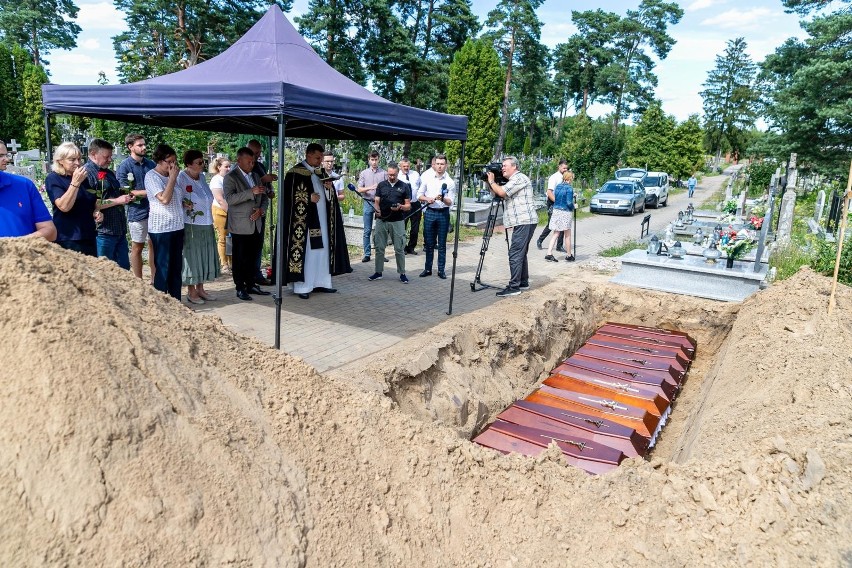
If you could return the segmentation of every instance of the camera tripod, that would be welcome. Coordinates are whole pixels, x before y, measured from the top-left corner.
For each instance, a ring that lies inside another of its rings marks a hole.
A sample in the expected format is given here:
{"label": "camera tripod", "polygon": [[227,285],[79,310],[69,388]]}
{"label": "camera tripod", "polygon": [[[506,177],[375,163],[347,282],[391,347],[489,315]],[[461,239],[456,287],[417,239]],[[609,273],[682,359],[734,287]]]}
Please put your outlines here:
{"label": "camera tripod", "polygon": [[[481,274],[484,264],[485,258],[501,207],[505,213],[503,199],[494,196],[490,206],[489,213],[484,231],[479,261],[474,280],[470,285],[473,292],[479,291],[488,288],[501,288],[503,286],[488,284],[481,281]],[[508,232],[505,232],[507,250],[510,246]]]}

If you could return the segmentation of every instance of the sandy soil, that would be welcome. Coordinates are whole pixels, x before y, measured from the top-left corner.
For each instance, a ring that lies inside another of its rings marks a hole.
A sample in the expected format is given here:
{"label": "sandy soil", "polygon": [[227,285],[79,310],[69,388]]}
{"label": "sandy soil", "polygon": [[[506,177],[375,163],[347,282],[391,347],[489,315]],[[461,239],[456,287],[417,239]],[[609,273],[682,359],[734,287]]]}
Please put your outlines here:
{"label": "sandy soil", "polygon": [[[806,270],[737,306],[615,287],[584,271],[490,311],[459,317],[420,339],[426,347],[414,361],[380,360],[342,376],[322,377],[302,362],[227,330],[217,319],[198,316],[108,262],[82,257],[39,241],[0,241],[0,482],[0,565],[480,566],[651,565],[851,565],[852,554],[852,290],[840,285],[834,316],[826,316],[829,281]],[[607,319],[683,329],[698,339],[700,353],[660,443],[649,460],[629,460],[614,473],[594,478],[564,465],[554,448],[539,459],[500,456],[465,439],[514,399],[529,392],[544,373]]]}

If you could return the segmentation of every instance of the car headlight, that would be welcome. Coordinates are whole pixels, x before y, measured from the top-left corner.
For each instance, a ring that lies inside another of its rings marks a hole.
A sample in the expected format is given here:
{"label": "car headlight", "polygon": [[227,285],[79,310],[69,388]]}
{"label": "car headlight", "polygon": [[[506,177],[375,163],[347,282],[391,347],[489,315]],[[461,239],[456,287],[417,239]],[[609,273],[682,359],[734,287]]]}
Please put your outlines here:
{"label": "car headlight", "polygon": [[630,204],[631,201],[629,200],[618,200],[618,205],[626,205]]}
{"label": "car headlight", "polygon": [[593,205],[599,205],[599,201],[598,198],[592,198],[591,203]]}

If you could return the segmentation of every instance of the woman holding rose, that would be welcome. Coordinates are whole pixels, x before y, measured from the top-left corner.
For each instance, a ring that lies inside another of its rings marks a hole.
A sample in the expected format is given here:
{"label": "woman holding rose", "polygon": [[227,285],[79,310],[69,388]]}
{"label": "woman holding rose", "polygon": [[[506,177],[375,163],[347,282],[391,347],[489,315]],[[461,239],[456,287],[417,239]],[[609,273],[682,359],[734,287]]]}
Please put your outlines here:
{"label": "woman holding rose", "polygon": [[216,298],[204,291],[204,283],[215,280],[220,274],[220,266],[211,212],[214,196],[204,177],[204,165],[203,154],[198,150],[188,150],[183,157],[185,168],[178,176],[177,184],[184,189],[185,217],[186,228],[183,252],[182,281],[188,288],[187,300],[194,304],[203,304]]}
{"label": "woman holding rose", "polygon": [[178,170],[175,150],[168,145],[160,144],[154,150],[152,158],[156,166],[146,174],[144,185],[149,201],[149,214],[148,223],[149,235],[156,251],[154,285],[156,289],[169,294],[180,301],[181,297],[181,275],[183,255],[185,215],[183,202],[184,190],[177,184]]}

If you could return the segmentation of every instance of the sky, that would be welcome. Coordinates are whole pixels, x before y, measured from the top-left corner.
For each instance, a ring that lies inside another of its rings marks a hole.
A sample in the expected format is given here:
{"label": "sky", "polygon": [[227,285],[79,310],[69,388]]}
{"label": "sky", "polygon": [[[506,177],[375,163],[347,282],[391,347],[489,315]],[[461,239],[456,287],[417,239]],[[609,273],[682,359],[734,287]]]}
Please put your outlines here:
{"label": "sky", "polygon": [[[790,37],[805,37],[796,15],[785,13],[780,0],[686,0],[680,4],[685,13],[679,24],[669,28],[669,33],[677,41],[666,59],[658,63],[655,71],[659,80],[656,95],[662,102],[664,111],[682,121],[694,113],[702,114],[702,100],[699,94],[710,70],[714,68],[716,56],[724,51],[727,41],[739,37],[744,37],[748,46],[748,52],[754,62],[760,62]],[[104,71],[110,83],[118,83],[111,38],[126,28],[123,14],[109,1],[77,0],[80,10],[77,20],[82,29],[77,41],[78,47],[69,51],[53,51],[47,56],[52,83],[68,85],[96,84],[99,71]],[[542,42],[551,48],[564,41],[577,30],[571,22],[571,11],[602,9],[624,15],[627,9],[638,7],[639,0],[629,2],[606,0],[594,2],[579,2],[575,0],[546,0],[537,12],[543,23]],[[496,6],[498,0],[473,0],[474,11],[483,22],[488,12]],[[295,0],[293,10],[286,15],[291,19],[307,10],[308,0]],[[590,116],[603,114],[609,110],[604,107],[591,107]]]}

